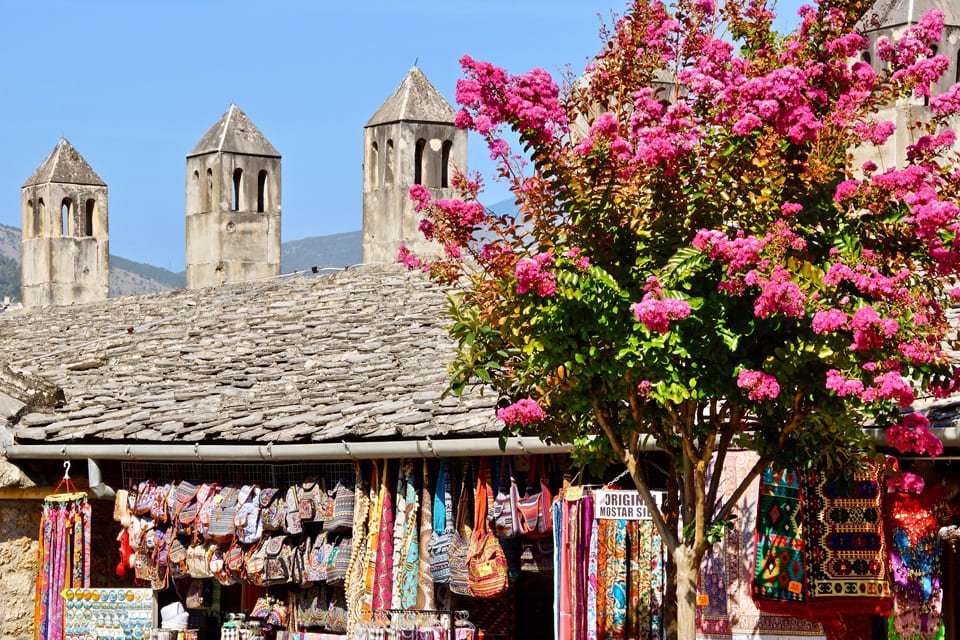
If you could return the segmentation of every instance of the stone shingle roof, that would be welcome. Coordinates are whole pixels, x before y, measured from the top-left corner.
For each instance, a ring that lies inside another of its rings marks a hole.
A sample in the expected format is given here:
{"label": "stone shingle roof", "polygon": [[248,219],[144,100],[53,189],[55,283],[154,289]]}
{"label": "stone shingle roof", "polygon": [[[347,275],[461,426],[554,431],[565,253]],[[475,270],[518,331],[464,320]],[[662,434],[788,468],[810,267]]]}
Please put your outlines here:
{"label": "stone shingle roof", "polygon": [[97,303],[0,314],[0,361],[11,364],[15,370],[50,381],[63,389],[66,403],[50,412],[25,409],[6,426],[18,442],[178,442],[285,443],[383,438],[477,435],[497,432],[494,393],[475,390],[442,399],[454,346],[447,334],[446,294],[422,275],[392,267],[360,267],[330,275],[302,276],[286,280],[110,299]]}
{"label": "stone shingle roof", "polygon": [[933,9],[938,9],[944,12],[945,24],[951,26],[960,26],[960,4],[953,0],[877,0],[873,7],[866,13],[862,21],[866,30],[882,29],[916,23],[924,14]]}
{"label": "stone shingle roof", "polygon": [[203,136],[187,157],[197,156],[212,153],[223,152],[280,158],[280,154],[240,108],[232,104],[223,115]]}
{"label": "stone shingle roof", "polygon": [[453,124],[456,113],[454,109],[418,67],[413,67],[393,93],[378,109],[365,126],[369,127],[396,122],[429,122],[445,124]]}
{"label": "stone shingle roof", "polygon": [[66,138],[61,138],[49,156],[39,166],[23,185],[24,188],[37,185],[51,183],[60,183],[99,186],[106,186],[106,184]]}

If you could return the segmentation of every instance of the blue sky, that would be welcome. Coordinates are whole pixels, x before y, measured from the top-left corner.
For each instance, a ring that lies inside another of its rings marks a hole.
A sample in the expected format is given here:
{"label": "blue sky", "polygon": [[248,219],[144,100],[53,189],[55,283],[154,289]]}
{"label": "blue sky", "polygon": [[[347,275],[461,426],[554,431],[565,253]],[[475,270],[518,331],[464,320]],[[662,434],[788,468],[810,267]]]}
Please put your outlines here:
{"label": "blue sky", "polygon": [[[338,2],[310,0],[271,2],[172,0],[157,2],[51,0],[47,2],[4,2],[0,34],[5,99],[0,100],[0,223],[20,227],[20,186],[65,135],[109,185],[111,253],[180,271],[184,262],[184,156],[232,102],[239,104],[283,155],[283,240],[359,229],[361,225],[361,145],[363,125],[419,57],[419,66],[451,102],[462,53],[493,61],[517,73],[537,66],[559,74],[568,64],[578,73],[598,47],[599,16],[622,10],[626,3],[607,0],[498,0],[464,3],[416,0]],[[489,168],[483,147],[471,139],[470,169]],[[784,16],[794,14],[799,0],[789,0],[780,7]],[[488,201],[504,198],[504,190],[493,187]]]}

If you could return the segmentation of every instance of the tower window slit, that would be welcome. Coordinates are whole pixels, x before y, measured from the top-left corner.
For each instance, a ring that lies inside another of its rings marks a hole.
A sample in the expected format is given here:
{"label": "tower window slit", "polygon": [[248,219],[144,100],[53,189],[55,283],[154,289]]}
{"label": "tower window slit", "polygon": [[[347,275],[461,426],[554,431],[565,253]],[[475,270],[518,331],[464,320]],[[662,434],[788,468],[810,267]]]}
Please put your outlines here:
{"label": "tower window slit", "polygon": [[426,140],[421,138],[416,141],[414,161],[414,184],[418,185],[423,184],[423,175],[424,153],[426,144]]}
{"label": "tower window slit", "polygon": [[241,206],[242,180],[243,171],[240,167],[234,170],[233,177],[233,196],[231,210],[234,211],[239,211]]}
{"label": "tower window slit", "polygon": [[261,170],[258,175],[257,204],[257,211],[261,213],[265,211],[266,193],[268,172],[265,170]]}

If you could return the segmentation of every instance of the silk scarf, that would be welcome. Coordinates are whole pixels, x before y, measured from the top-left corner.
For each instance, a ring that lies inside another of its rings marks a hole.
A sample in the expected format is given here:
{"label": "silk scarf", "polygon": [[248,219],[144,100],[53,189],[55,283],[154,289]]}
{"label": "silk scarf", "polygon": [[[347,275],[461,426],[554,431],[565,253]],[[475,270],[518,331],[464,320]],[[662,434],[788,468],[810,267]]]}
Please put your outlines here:
{"label": "silk scarf", "polygon": [[430,492],[429,471],[428,462],[425,458],[422,462],[422,483],[420,507],[419,562],[419,581],[416,605],[417,609],[434,609],[434,585],[430,567],[429,543],[433,530],[432,498]]}

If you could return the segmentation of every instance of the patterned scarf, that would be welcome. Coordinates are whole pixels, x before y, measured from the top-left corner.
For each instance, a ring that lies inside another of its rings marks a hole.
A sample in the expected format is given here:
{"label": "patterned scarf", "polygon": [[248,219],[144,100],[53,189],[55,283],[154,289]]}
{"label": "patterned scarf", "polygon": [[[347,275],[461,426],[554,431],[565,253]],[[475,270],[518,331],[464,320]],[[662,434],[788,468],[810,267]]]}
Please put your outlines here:
{"label": "patterned scarf", "polygon": [[890,639],[934,639],[945,632],[941,619],[942,592],[941,587],[941,540],[939,534],[940,519],[947,511],[942,485],[933,485],[918,496],[902,493],[887,494],[884,514],[889,545],[894,597],[893,614],[890,624]]}
{"label": "patterned scarf", "polygon": [[[591,530],[588,555],[587,586],[587,609],[589,613],[598,611],[597,606],[597,597],[598,577],[597,573],[598,565],[598,545],[597,541],[598,533],[598,521],[593,520],[591,524]],[[586,640],[597,640],[597,615],[587,615]]]}
{"label": "patterned scarf", "polygon": [[368,528],[367,557],[364,575],[364,610],[373,612],[373,596],[377,573],[377,555],[379,548],[380,525],[383,507],[383,495],[380,489],[380,480],[378,468],[378,463],[374,460],[372,478],[370,485],[370,514]]}
{"label": "patterned scarf", "polygon": [[347,601],[349,605],[347,609],[349,613],[348,624],[349,630],[354,629],[363,619],[365,613],[369,613],[369,608],[365,609],[365,575],[367,552],[367,546],[369,538],[368,519],[371,508],[371,504],[369,492],[364,490],[361,466],[355,462],[356,486],[356,499],[355,503],[353,541],[351,556],[345,583]]}
{"label": "patterned scarf", "polygon": [[392,604],[393,580],[394,575],[393,556],[394,539],[393,541],[395,515],[393,498],[388,477],[389,461],[384,461],[380,491],[382,503],[380,527],[376,557],[376,577],[373,594],[372,605],[374,611],[391,608]]}
{"label": "patterned scarf", "polygon": [[416,485],[413,460],[405,460],[401,468],[401,491],[398,491],[398,502],[402,491],[403,510],[398,509],[398,523],[402,520],[403,535],[400,539],[399,565],[395,564],[395,567],[399,566],[399,601],[394,608],[411,609],[416,608],[418,595],[420,553],[417,526],[418,512]]}
{"label": "patterned scarf", "polygon": [[90,587],[90,524],[91,508],[85,497],[73,501],[45,503],[42,509],[37,560],[37,570],[35,586],[34,640],[62,640],[64,632],[64,603],[61,594],[64,589]]}
{"label": "patterned scarf", "polygon": [[434,586],[430,567],[429,543],[433,530],[432,498],[430,494],[429,469],[427,460],[425,458],[422,462],[422,483],[420,519],[420,531],[419,546],[420,550],[419,563],[419,586],[416,603],[416,609],[431,609],[435,608],[434,597]]}
{"label": "patterned scarf", "polygon": [[600,522],[600,543],[605,550],[606,567],[602,579],[602,585],[598,585],[598,589],[603,589],[606,595],[606,608],[597,613],[604,616],[604,632],[599,636],[600,640],[620,640],[626,637],[627,589],[628,560],[627,553],[627,523],[623,520],[605,520]]}

